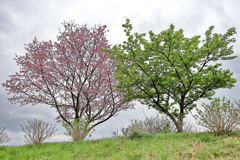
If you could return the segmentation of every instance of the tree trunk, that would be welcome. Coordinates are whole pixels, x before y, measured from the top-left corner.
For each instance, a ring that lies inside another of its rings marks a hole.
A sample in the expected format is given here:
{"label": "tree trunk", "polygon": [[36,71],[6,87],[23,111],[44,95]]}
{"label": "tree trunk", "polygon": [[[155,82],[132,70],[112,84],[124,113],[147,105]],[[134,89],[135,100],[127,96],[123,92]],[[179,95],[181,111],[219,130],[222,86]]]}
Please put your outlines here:
{"label": "tree trunk", "polygon": [[178,131],[178,133],[184,132],[183,131],[183,127],[182,129],[183,121],[183,113],[184,112],[180,113],[179,121],[176,121],[175,117],[173,115],[166,111],[165,113],[167,114],[174,123]]}
{"label": "tree trunk", "polygon": [[184,118],[183,113],[183,107],[181,107],[180,110],[180,114],[179,121],[177,127],[178,125],[177,130],[178,128],[178,133],[184,132],[183,131],[183,116]]}
{"label": "tree trunk", "polygon": [[176,127],[177,127],[178,133],[182,133],[183,131],[183,123],[184,111],[183,107],[184,101],[183,101],[185,97],[183,96],[180,98],[182,99],[180,107],[180,112],[179,121],[175,123]]}
{"label": "tree trunk", "polygon": [[70,125],[72,133],[72,135],[70,135],[73,139],[75,141],[84,140],[84,138],[86,138],[88,133],[89,133],[91,129],[87,128],[89,127],[89,123],[85,122],[82,119],[81,121],[78,117],[78,119],[74,119],[76,120]]}
{"label": "tree trunk", "polygon": [[183,132],[182,123],[180,122],[178,122],[176,126],[178,131],[178,133],[182,133]]}

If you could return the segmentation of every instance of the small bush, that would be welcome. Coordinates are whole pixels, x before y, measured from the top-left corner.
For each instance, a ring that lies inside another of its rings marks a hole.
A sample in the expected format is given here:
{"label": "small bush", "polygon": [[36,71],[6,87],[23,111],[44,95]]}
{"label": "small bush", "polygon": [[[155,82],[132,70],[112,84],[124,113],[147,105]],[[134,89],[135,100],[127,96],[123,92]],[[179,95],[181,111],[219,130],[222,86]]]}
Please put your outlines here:
{"label": "small bush", "polygon": [[28,127],[27,125],[24,127],[21,125],[22,130],[26,133],[25,138],[27,143],[35,144],[36,145],[40,143],[41,143],[48,138],[52,137],[53,135],[57,130],[57,128],[55,131],[55,125],[52,129],[52,124],[50,127],[49,124],[40,120],[35,119],[32,121],[28,121],[29,125]]}
{"label": "small bush", "polygon": [[176,130],[176,128],[173,122],[165,115],[163,115],[160,117],[158,113],[155,117],[152,116],[149,118],[145,116],[145,118],[146,118],[144,122],[145,122],[146,126],[148,129],[148,133],[154,134],[167,133],[175,132]]}
{"label": "small bush", "polygon": [[231,100],[225,101],[225,97],[223,97],[222,101],[222,105],[220,102],[221,101],[220,98],[214,98],[214,102],[213,100],[210,105],[205,105],[205,103],[203,103],[203,106],[205,110],[203,113],[201,110],[197,109],[198,114],[193,116],[198,122],[198,124],[208,129],[212,132],[213,132],[215,136],[217,136],[224,133],[225,135],[227,132],[231,132],[233,129],[237,128],[236,127],[239,123],[239,118],[240,114],[239,113],[239,109],[236,109],[233,104],[229,101]]}
{"label": "small bush", "polygon": [[10,139],[8,134],[7,136],[6,132],[5,134],[4,131],[6,127],[4,127],[0,126],[0,144],[5,143],[9,141],[10,141],[11,137]]}
{"label": "small bush", "polygon": [[[64,134],[69,136],[73,138],[72,139],[73,141],[84,140],[87,136],[91,137],[91,134],[88,132],[90,132],[92,128],[90,126],[89,128],[90,121],[85,121],[80,118],[78,119],[80,120],[74,120],[70,126],[68,123],[64,122],[63,121],[62,125],[66,130],[66,132]],[[94,129],[93,130],[94,132]]]}
{"label": "small bush", "polygon": [[137,132],[134,132],[130,134],[128,138],[133,139],[131,140],[137,139],[135,140],[140,140],[143,136],[143,135]]}
{"label": "small bush", "polygon": [[170,121],[169,120],[166,124],[165,122],[163,129],[160,131],[163,133],[171,133],[170,125]]}
{"label": "small bush", "polygon": [[[138,133],[141,134],[145,133],[150,134],[171,133],[175,132],[177,130],[173,122],[165,115],[159,116],[157,113],[157,116],[148,118],[149,117],[145,117],[145,120],[134,119],[130,120],[130,122],[126,128],[124,126],[119,130],[122,132],[122,136],[127,137],[128,137],[134,133]],[[184,122],[183,127],[184,131],[187,132],[194,132],[192,124]],[[118,133],[118,131],[112,133],[112,137],[115,138],[120,137],[120,135]],[[197,133],[197,128],[196,131]]]}

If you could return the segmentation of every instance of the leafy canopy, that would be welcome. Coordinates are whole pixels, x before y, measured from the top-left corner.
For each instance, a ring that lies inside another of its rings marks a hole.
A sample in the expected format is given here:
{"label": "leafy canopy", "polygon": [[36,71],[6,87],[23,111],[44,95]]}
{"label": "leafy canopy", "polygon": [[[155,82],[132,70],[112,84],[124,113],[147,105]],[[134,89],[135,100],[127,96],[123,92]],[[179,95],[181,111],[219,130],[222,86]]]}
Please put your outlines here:
{"label": "leafy canopy", "polygon": [[[221,60],[232,60],[238,56],[229,56],[234,53],[233,51],[233,46],[229,46],[230,42],[235,42],[235,38],[229,38],[237,33],[235,27],[231,28],[224,34],[213,33],[214,26],[209,27],[205,34],[205,40],[200,41],[200,36],[195,36],[191,38],[186,38],[183,34],[183,30],[174,31],[175,26],[171,24],[169,29],[165,30],[158,34],[155,34],[151,31],[149,31],[150,41],[149,43],[144,37],[145,33],[141,34],[135,33],[131,35],[132,26],[129,19],[127,19],[125,24],[121,25],[125,28],[124,32],[128,38],[122,45],[114,45],[112,49],[108,51],[114,59],[118,61],[115,72],[115,78],[119,79],[118,89],[122,92],[124,92],[125,101],[138,100],[142,103],[154,108],[161,112],[168,114],[173,120],[172,114],[177,120],[182,112],[183,117],[197,105],[192,103],[200,98],[206,98],[210,99],[215,94],[214,90],[220,88],[231,88],[236,81],[236,79],[232,78],[233,73],[228,70],[219,69],[222,63],[217,63],[214,65],[207,65],[207,62]],[[174,107],[175,103],[179,105],[179,109]],[[169,102],[170,97],[174,102],[172,103]],[[200,42],[202,42],[203,46],[200,46]]]}

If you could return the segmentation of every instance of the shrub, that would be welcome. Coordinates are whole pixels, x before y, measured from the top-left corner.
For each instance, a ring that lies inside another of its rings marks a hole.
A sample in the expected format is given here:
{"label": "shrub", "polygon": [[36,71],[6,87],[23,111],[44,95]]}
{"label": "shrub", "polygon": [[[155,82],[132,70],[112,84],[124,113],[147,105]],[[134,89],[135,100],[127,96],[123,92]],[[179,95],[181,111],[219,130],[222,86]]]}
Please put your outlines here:
{"label": "shrub", "polygon": [[8,134],[7,136],[6,132],[5,134],[4,131],[6,127],[4,127],[0,126],[0,144],[5,143],[9,141],[10,141],[11,137],[10,139]]}
{"label": "shrub", "polygon": [[143,136],[143,135],[137,132],[134,132],[132,133],[127,137],[133,140],[136,139],[136,140],[140,140]]}
{"label": "shrub", "polygon": [[[145,118],[144,123],[146,124],[148,129],[148,133],[153,134],[168,133],[172,133],[177,131],[177,129],[173,121],[168,117],[164,114],[163,113],[160,117],[160,114],[158,114],[154,117],[155,116],[151,116],[149,119],[146,115]],[[184,132],[189,132],[187,133],[193,132],[197,132],[197,128],[194,129],[194,127],[192,123],[186,121],[184,122],[183,123],[183,128]]]}
{"label": "shrub", "polygon": [[[87,136],[91,137],[91,136],[90,132],[92,128],[90,126],[89,128],[90,121],[85,121],[80,118],[79,118],[78,122],[76,119],[70,126],[68,123],[64,122],[63,121],[62,125],[66,130],[66,132],[64,134],[69,136],[73,138],[71,139],[74,141],[80,140],[84,140]],[[93,130],[94,132],[94,129]]]}
{"label": "shrub", "polygon": [[24,127],[21,125],[22,130],[26,133],[25,138],[27,143],[32,143],[36,145],[40,143],[41,143],[48,138],[52,137],[53,135],[57,130],[57,128],[55,131],[55,127],[49,126],[49,124],[40,120],[34,119],[34,121],[28,121],[29,125],[28,127],[27,125]]}
{"label": "shrub", "polygon": [[208,129],[212,132],[213,132],[215,136],[219,135],[222,133],[230,132],[234,129],[236,128],[236,127],[239,123],[239,112],[240,110],[235,108],[233,104],[229,101],[231,100],[225,101],[225,97],[223,97],[222,101],[222,105],[220,102],[221,101],[220,98],[214,98],[214,102],[213,100],[210,105],[205,105],[205,103],[203,103],[203,106],[205,110],[203,113],[201,110],[197,109],[197,115],[193,115],[194,118],[198,121],[197,123],[202,126],[206,127]]}
{"label": "shrub", "polygon": [[176,128],[173,122],[165,115],[163,115],[160,117],[158,113],[156,116],[157,117],[151,116],[149,119],[146,115],[145,118],[145,123],[148,129],[148,133],[154,134],[165,133],[170,133],[176,131]]}
{"label": "shrub", "polygon": [[[134,119],[130,120],[130,122],[126,128],[124,126],[119,130],[121,131],[123,136],[125,137],[129,137],[131,135],[147,133],[150,134],[171,133],[176,131],[177,130],[173,122],[165,115],[159,116],[158,113],[155,117],[151,116],[149,119],[146,115],[145,118],[145,120]],[[184,131],[187,132],[194,132],[192,124],[184,122],[183,127]],[[112,133],[112,137],[115,138],[120,136],[118,133],[118,129],[117,131]]]}
{"label": "shrub", "polygon": [[[238,101],[234,98],[230,98],[233,99],[234,102],[236,106],[235,108],[239,110],[240,110],[240,98]],[[238,121],[240,125],[240,118]],[[230,97],[231,97],[231,96],[230,95]]]}
{"label": "shrub", "polygon": [[[129,137],[133,135],[138,134],[140,135],[144,133],[148,133],[148,130],[144,121],[137,119],[133,120],[135,119],[131,119],[130,122],[130,124],[126,127],[128,128],[124,128],[124,124],[123,127],[119,130],[121,131],[123,136],[125,137]],[[115,138],[119,137],[118,130],[117,131],[112,133],[112,137]]]}

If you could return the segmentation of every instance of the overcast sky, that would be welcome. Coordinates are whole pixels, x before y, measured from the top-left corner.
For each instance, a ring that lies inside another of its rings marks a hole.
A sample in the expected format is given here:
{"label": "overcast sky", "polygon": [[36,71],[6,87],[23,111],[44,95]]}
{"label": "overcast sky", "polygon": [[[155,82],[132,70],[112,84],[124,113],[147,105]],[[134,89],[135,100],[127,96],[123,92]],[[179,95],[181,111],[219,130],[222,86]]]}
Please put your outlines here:
{"label": "overcast sky", "polygon": [[[155,34],[168,29],[171,23],[175,26],[175,30],[183,29],[185,37],[191,37],[197,35],[201,35],[203,40],[205,31],[212,25],[215,25],[214,33],[226,33],[227,29],[232,27],[236,27],[238,33],[240,28],[240,0],[150,0],[146,1],[132,0],[31,0],[0,0],[0,83],[5,83],[9,76],[20,70],[14,59],[16,54],[21,55],[25,54],[24,44],[31,43],[35,35],[39,41],[46,41],[50,40],[55,41],[58,34],[58,28],[63,29],[62,23],[64,20],[68,22],[74,19],[76,24],[82,25],[87,24],[87,27],[94,27],[95,24],[107,25],[107,30],[110,30],[106,34],[109,44],[121,44],[127,39],[123,31],[122,24],[126,23],[126,18],[129,18],[133,27],[133,33],[147,33],[146,38],[148,38],[148,31],[152,30]],[[61,125],[54,121],[57,115],[56,110],[46,105],[39,104],[34,106],[28,105],[20,107],[20,104],[12,104],[6,99],[10,96],[0,84],[0,125],[7,127],[5,131],[12,139],[8,142],[1,145],[25,145],[24,133],[21,129],[20,124],[26,125],[27,121],[35,118],[46,121],[57,126],[58,130],[55,136],[44,142],[65,141],[69,141],[69,137],[64,134],[65,130]],[[147,106],[141,105],[138,102],[134,110],[121,112],[119,115],[96,127],[92,135],[93,140],[106,137],[111,137],[112,132],[120,128],[122,123],[126,123],[131,119],[137,118],[141,119],[144,118],[144,113],[148,116],[155,116],[157,111],[153,109],[149,110]],[[234,88],[230,89],[217,89],[215,97],[230,96],[240,100],[240,57],[230,61],[217,61],[223,64],[221,68],[225,69],[230,69],[237,81]],[[240,56],[240,33],[234,36],[237,40],[234,44],[234,55]],[[201,99],[195,103],[200,109],[203,102],[210,103],[210,100]],[[194,118],[190,115],[186,119],[195,124]]]}

